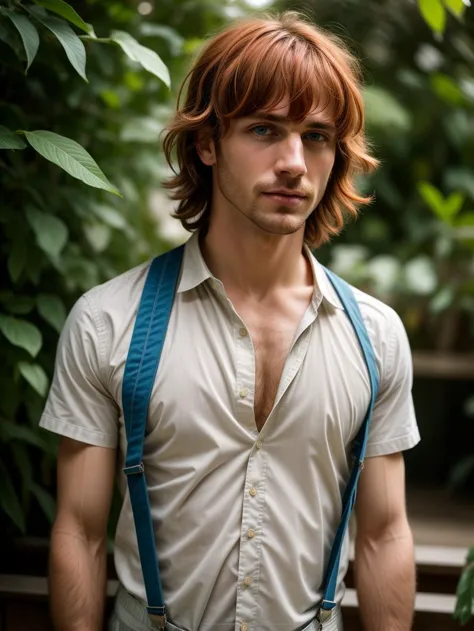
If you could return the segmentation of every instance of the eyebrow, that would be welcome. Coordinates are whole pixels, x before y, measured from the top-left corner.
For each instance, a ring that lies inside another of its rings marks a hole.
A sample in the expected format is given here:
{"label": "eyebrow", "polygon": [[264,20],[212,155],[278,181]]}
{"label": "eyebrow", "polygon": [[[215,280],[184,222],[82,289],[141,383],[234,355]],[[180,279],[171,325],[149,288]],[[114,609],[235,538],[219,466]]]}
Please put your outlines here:
{"label": "eyebrow", "polygon": [[[269,121],[277,123],[284,124],[291,122],[290,118],[285,116],[268,113],[258,112],[249,116],[248,118],[263,121]],[[332,124],[322,121],[312,121],[306,124],[306,129],[322,129],[331,132],[336,133],[337,131],[336,127]]]}

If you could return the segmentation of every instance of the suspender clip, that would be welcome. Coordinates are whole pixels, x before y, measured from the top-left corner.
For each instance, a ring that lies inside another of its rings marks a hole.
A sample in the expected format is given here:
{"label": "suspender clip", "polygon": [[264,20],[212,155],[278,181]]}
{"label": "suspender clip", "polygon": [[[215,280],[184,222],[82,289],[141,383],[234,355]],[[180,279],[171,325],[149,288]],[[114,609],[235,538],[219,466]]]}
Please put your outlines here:
{"label": "suspender clip", "polygon": [[166,627],[167,620],[166,615],[162,615],[150,614],[149,612],[149,618],[151,622],[152,626],[152,628],[157,630],[158,631],[165,631]]}
{"label": "suspender clip", "polygon": [[[323,623],[330,619],[337,603],[333,601],[323,600],[316,615],[316,618],[319,623],[320,627],[318,628],[322,629]],[[330,605],[328,609],[323,608],[324,605]]]}

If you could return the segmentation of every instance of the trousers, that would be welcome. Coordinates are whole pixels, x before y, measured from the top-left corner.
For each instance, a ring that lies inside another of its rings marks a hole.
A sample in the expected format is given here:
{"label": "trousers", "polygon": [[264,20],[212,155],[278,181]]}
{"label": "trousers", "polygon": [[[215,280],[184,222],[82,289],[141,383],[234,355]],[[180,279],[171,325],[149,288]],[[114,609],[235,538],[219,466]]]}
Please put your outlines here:
{"label": "trousers", "polygon": [[[120,585],[115,601],[113,613],[109,624],[108,631],[150,631],[152,628],[145,605],[131,595]],[[323,627],[323,631],[343,631],[341,608],[337,604],[330,619],[324,622]],[[318,631],[319,625],[318,621],[311,621],[302,631]],[[185,631],[168,621],[166,627],[166,631]],[[251,627],[258,631],[258,627]]]}

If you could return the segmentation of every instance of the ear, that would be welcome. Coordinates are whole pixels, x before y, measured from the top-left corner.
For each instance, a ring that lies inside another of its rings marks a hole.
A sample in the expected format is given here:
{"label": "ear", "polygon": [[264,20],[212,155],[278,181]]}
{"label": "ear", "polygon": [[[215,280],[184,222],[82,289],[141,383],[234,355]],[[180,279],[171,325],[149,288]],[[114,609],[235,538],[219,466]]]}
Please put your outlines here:
{"label": "ear", "polygon": [[212,134],[212,129],[208,126],[204,126],[196,132],[196,140],[195,142],[196,150],[203,164],[207,166],[212,166],[216,161],[216,149]]}

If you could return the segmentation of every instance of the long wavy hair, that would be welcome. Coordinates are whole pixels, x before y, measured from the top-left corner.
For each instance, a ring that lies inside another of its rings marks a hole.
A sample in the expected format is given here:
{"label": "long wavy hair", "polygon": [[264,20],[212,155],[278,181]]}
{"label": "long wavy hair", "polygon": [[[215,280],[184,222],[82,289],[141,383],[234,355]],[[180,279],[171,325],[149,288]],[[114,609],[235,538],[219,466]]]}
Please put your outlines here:
{"label": "long wavy hair", "polygon": [[[306,221],[304,240],[310,247],[318,247],[342,230],[345,218],[357,216],[359,207],[370,202],[373,198],[361,196],[355,189],[355,175],[372,172],[379,163],[370,153],[364,130],[364,114],[361,93],[361,72],[358,62],[339,38],[313,25],[307,17],[294,10],[273,15],[266,13],[235,21],[207,42],[181,85],[174,117],[164,130],[163,148],[166,160],[175,175],[162,183],[164,188],[172,192],[168,197],[179,202],[174,215],[187,230],[206,232],[209,224],[212,192],[212,167],[203,164],[196,150],[197,131],[205,126],[210,129],[216,145],[228,130],[231,119],[248,116],[258,110],[268,113],[288,94],[290,99],[289,119],[300,124],[313,109],[315,102],[324,107],[331,105],[334,111],[337,139],[335,163],[323,197]],[[189,78],[189,84],[184,105],[180,107],[181,95]],[[174,170],[172,156],[175,148],[179,171]]]}

